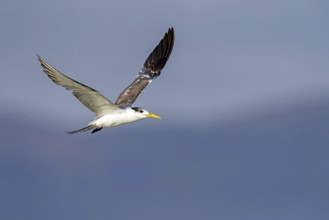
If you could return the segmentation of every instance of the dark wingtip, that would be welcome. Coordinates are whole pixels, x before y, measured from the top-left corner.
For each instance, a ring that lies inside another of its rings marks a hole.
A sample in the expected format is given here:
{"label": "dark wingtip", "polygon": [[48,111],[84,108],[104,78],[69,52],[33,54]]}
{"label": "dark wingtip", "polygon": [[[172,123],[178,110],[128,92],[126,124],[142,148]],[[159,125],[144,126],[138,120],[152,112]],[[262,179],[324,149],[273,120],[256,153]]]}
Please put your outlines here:
{"label": "dark wingtip", "polygon": [[45,72],[47,69],[47,65],[46,67],[47,63],[39,54],[36,54],[37,58],[40,63],[42,67],[44,72],[47,73]]}
{"label": "dark wingtip", "polygon": [[153,72],[160,74],[160,72],[165,65],[169,58],[173,49],[175,38],[174,28],[170,27],[166,33],[165,32],[164,36],[159,43],[154,49],[146,60],[144,64],[144,67],[151,70]]}
{"label": "dark wingtip", "polygon": [[37,58],[40,63],[42,62],[42,57],[38,54],[36,54]]}

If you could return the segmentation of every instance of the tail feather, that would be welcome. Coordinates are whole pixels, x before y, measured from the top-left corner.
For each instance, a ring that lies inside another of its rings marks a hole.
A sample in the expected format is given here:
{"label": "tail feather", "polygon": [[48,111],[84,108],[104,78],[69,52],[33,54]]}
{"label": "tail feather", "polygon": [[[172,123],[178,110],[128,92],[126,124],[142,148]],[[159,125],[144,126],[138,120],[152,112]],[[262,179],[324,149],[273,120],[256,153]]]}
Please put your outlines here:
{"label": "tail feather", "polygon": [[93,129],[100,129],[98,128],[94,125],[87,125],[87,126],[78,130],[66,132],[68,134],[73,134],[87,131]]}

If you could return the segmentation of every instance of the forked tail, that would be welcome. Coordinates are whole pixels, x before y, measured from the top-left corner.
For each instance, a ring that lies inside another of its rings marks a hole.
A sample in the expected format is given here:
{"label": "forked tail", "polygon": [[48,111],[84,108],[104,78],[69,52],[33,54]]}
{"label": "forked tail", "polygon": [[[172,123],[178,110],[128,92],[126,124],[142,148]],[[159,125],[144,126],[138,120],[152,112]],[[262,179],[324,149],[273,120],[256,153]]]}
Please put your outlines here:
{"label": "forked tail", "polygon": [[87,131],[93,129],[95,129],[91,132],[94,133],[102,129],[102,127],[97,127],[94,125],[87,125],[86,127],[79,129],[80,130],[65,132],[68,134],[73,134]]}

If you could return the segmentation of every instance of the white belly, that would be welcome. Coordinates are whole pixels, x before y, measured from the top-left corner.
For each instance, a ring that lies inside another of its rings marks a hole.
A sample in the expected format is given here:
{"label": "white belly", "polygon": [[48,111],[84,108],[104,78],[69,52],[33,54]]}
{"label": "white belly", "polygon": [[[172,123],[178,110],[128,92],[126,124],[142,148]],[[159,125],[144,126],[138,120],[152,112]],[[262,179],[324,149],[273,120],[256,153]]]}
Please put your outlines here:
{"label": "white belly", "polygon": [[95,126],[99,127],[111,127],[120,125],[136,121],[141,119],[143,118],[137,117],[126,112],[119,112],[121,113],[111,114],[105,115],[100,117],[89,124],[97,125]]}

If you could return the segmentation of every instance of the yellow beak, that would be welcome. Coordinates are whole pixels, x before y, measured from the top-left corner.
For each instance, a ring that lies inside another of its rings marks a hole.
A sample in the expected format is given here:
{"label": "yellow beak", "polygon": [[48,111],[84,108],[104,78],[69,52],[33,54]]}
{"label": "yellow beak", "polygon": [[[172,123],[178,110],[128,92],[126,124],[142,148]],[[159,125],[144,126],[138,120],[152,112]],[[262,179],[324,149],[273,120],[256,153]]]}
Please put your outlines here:
{"label": "yellow beak", "polygon": [[161,119],[161,117],[155,114],[151,113],[147,114],[146,116],[150,118]]}

